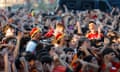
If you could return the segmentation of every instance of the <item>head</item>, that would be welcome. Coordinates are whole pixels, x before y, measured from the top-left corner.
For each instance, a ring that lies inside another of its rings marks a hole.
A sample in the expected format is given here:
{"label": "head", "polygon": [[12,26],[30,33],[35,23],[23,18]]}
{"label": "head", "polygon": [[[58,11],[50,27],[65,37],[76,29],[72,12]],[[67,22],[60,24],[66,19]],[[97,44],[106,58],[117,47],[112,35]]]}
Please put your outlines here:
{"label": "head", "polygon": [[78,44],[78,41],[77,41],[73,39],[71,39],[69,43],[69,47],[72,48],[77,48]]}
{"label": "head", "polygon": [[61,33],[62,31],[63,33],[65,28],[63,24],[59,23],[56,25],[56,27],[55,31],[57,31]]}
{"label": "head", "polygon": [[15,31],[13,27],[10,25],[6,25],[3,29],[4,32],[6,37],[13,36],[14,36]]}
{"label": "head", "polygon": [[66,62],[71,63],[72,59],[74,55],[74,50],[71,48],[65,48],[64,50],[67,57],[66,60]]}
{"label": "head", "polygon": [[27,62],[28,60],[28,63],[31,65],[29,66],[33,66],[35,64],[36,56],[30,52],[26,52],[25,58]]}
{"label": "head", "polygon": [[63,12],[64,11],[60,10],[56,13],[60,16],[61,16],[61,15]]}
{"label": "head", "polygon": [[33,28],[30,33],[30,35],[32,39],[37,39],[38,41],[41,37],[41,30],[38,28]]}
{"label": "head", "polygon": [[89,24],[89,30],[91,31],[96,29],[96,26],[94,21],[90,21]]}
{"label": "head", "polygon": [[115,57],[115,53],[112,48],[105,48],[102,53],[102,55],[104,60],[105,62],[105,60],[110,62],[114,60],[116,56]]}

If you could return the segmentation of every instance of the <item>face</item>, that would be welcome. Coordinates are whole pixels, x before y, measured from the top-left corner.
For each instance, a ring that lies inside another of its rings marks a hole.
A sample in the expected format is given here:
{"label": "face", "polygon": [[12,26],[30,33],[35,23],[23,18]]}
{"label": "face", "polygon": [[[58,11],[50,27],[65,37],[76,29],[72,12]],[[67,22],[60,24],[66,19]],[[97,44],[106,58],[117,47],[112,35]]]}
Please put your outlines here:
{"label": "face", "polygon": [[35,38],[40,39],[41,37],[41,32],[37,32],[35,35]]}
{"label": "face", "polygon": [[64,26],[60,25],[57,25],[55,31],[60,32],[64,32]]}
{"label": "face", "polygon": [[94,23],[90,23],[89,26],[89,30],[95,30],[95,24]]}
{"label": "face", "polygon": [[56,31],[59,32],[63,32],[63,28],[62,27],[56,28],[55,32]]}
{"label": "face", "polygon": [[69,44],[70,48],[76,48],[78,43],[78,41],[75,41],[73,38]]}
{"label": "face", "polygon": [[113,43],[112,46],[113,49],[118,49],[118,47],[119,45],[115,43]]}
{"label": "face", "polygon": [[114,52],[112,52],[107,55],[107,59],[110,61],[113,61],[115,58],[116,57]]}
{"label": "face", "polygon": [[13,36],[15,31],[13,30],[15,29],[9,28],[6,32],[6,36]]}
{"label": "face", "polygon": [[58,15],[61,15],[62,14],[62,10],[59,10],[58,13]]}
{"label": "face", "polygon": [[35,64],[36,68],[38,72],[41,72],[42,70],[42,64],[38,61],[36,59]]}
{"label": "face", "polygon": [[74,56],[74,52],[68,51],[66,55],[69,57],[73,57]]}
{"label": "face", "polygon": [[74,55],[74,52],[68,51],[66,55],[67,55],[68,59],[68,62],[71,62]]}

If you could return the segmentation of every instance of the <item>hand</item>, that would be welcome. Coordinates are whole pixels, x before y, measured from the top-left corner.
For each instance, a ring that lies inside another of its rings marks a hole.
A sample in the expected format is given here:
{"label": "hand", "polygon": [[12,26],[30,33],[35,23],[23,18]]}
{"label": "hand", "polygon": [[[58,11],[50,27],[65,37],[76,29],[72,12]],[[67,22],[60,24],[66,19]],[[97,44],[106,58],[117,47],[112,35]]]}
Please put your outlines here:
{"label": "hand", "polygon": [[81,60],[79,61],[83,64],[82,65],[86,67],[88,63],[85,61]]}
{"label": "hand", "polygon": [[79,48],[81,51],[86,51],[87,49],[87,47],[85,46],[83,46]]}
{"label": "hand", "polygon": [[57,54],[54,54],[54,55],[53,59],[56,60],[59,58]]}
{"label": "hand", "polygon": [[76,26],[80,26],[80,22],[78,20],[76,23]]}
{"label": "hand", "polygon": [[67,6],[65,5],[62,6],[65,8],[67,8]]}
{"label": "hand", "polygon": [[101,33],[101,27],[99,25],[98,29],[98,33]]}
{"label": "hand", "polygon": [[17,40],[18,39],[19,40],[23,37],[23,33],[22,32],[18,32]]}

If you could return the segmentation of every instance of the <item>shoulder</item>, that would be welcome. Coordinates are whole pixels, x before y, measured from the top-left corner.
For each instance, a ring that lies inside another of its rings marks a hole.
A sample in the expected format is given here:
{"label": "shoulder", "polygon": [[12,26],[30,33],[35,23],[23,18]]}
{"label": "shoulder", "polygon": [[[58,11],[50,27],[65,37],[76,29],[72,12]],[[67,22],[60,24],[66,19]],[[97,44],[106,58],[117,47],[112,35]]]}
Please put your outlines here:
{"label": "shoulder", "polygon": [[31,40],[31,41],[28,42],[27,46],[36,46],[38,44],[36,42]]}

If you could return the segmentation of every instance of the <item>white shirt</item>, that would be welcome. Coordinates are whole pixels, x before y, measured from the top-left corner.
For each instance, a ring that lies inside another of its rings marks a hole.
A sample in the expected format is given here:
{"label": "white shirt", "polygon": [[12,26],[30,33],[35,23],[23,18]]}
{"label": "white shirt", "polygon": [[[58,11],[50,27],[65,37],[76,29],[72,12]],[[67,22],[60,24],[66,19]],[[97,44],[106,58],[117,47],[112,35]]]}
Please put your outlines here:
{"label": "white shirt", "polygon": [[32,54],[35,50],[37,45],[35,42],[31,41],[29,41],[26,47],[26,51],[32,52]]}

